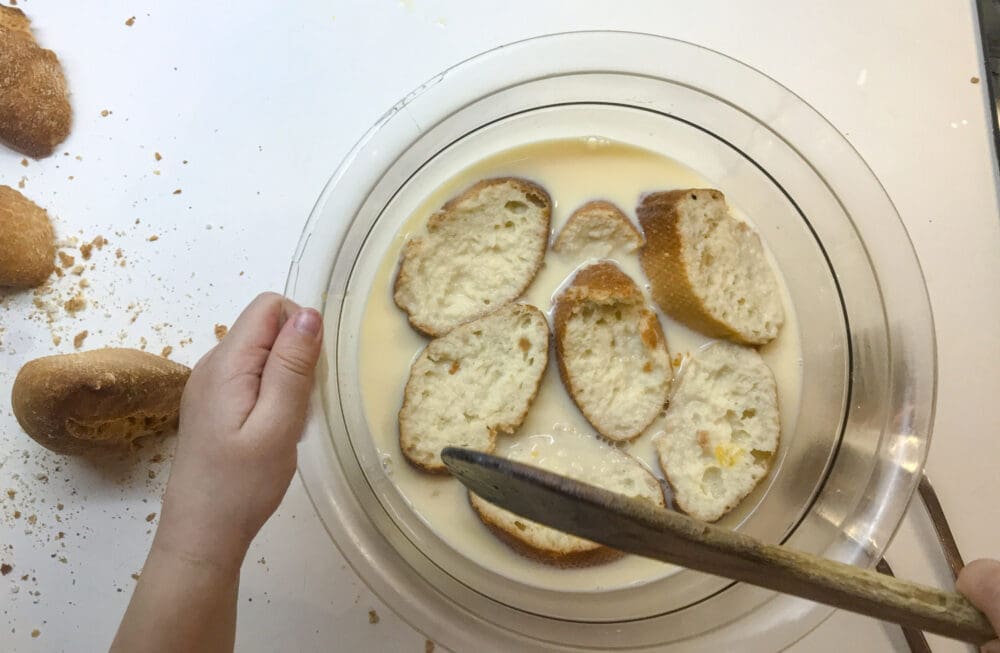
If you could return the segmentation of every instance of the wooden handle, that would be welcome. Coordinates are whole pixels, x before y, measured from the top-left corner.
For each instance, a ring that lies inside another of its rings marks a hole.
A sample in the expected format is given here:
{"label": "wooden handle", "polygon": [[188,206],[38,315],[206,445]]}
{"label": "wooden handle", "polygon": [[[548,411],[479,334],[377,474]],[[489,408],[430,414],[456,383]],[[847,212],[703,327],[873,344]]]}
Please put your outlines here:
{"label": "wooden handle", "polygon": [[770,545],[743,534],[707,524],[654,505],[642,499],[627,497],[523,464],[473,451],[448,447],[442,453],[442,459],[456,477],[484,499],[539,523],[627,552],[793,595],[883,620],[980,645],[997,637],[986,617],[963,596],[775,545]]}

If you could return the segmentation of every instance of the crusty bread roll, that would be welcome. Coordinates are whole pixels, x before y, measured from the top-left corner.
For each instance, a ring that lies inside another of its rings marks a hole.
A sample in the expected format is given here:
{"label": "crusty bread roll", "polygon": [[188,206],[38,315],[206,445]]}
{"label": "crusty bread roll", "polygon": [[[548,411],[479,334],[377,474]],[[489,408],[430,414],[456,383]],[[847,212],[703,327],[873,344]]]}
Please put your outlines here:
{"label": "crusty bread roll", "polygon": [[522,304],[510,304],[487,316],[457,327],[445,336],[431,341],[414,362],[404,392],[404,401],[399,413],[400,447],[405,457],[417,468],[433,473],[448,473],[439,453],[445,446],[458,446],[493,453],[498,432],[513,433],[520,427],[535,396],[547,365],[550,334],[545,316],[535,307]]}
{"label": "crusty bread roll", "polygon": [[22,367],[14,382],[12,400],[14,415],[27,434],[47,448],[59,453],[74,454],[101,448],[127,446],[138,438],[160,433],[176,427],[182,393],[190,371],[187,367],[152,354],[132,349],[101,349],[74,354],[50,356],[30,361]]}
{"label": "crusty bread roll", "polygon": [[561,230],[553,245],[553,251],[575,255],[585,258],[606,258],[616,251],[631,253],[637,250],[644,242],[643,237],[632,223],[618,207],[609,201],[595,200],[585,204],[574,211]]}
{"label": "crusty bread roll", "polygon": [[412,326],[425,334],[436,337],[446,334],[454,327],[492,312],[517,299],[526,289],[540,268],[548,243],[552,200],[543,188],[529,181],[513,178],[498,178],[481,181],[448,202],[428,220],[427,235],[410,239],[404,247],[394,286],[394,302],[408,314]]}
{"label": "crusty bread roll", "polygon": [[[568,431],[551,435],[531,436],[511,447],[505,456],[509,459],[534,466],[627,496],[644,498],[661,507],[665,505],[663,493],[656,478],[636,460],[619,449],[592,436]],[[562,567],[578,567],[604,563],[621,556],[620,552],[587,540],[558,531],[519,516],[486,501],[473,493],[469,493],[470,502],[480,518],[495,535],[521,554],[539,561]]]}
{"label": "crusty bread roll", "polygon": [[684,365],[671,398],[664,424],[665,433],[656,441],[660,464],[673,491],[676,505],[690,516],[709,522],[716,521],[736,506],[768,474],[779,443],[780,424],[775,381],[771,371],[755,349],[726,342],[718,342],[696,352]]}
{"label": "crusty bread roll", "polygon": [[0,185],[0,287],[27,288],[43,284],[48,278],[54,267],[55,248],[53,228],[46,211],[10,187]]}
{"label": "crusty bread roll", "polygon": [[52,51],[39,47],[31,33],[30,22],[20,9],[0,5],[0,140],[14,149],[36,158],[47,156],[69,135],[72,113],[65,79],[57,56]]}
{"label": "crusty bread roll", "polygon": [[566,289],[556,298],[554,320],[556,347],[560,372],[566,389],[589,422],[605,437],[617,441],[628,440],[640,435],[662,410],[666,402],[672,378],[672,367],[665,337],[656,314],[646,304],[643,295],[632,279],[611,262],[603,261],[580,270]]}
{"label": "crusty bread roll", "polygon": [[723,193],[712,189],[686,189],[649,194],[641,199],[637,212],[647,242],[640,251],[640,261],[651,284],[653,298],[671,317],[708,336],[727,339],[742,344],[764,344],[776,337],[784,319],[784,311],[777,279],[765,253],[758,234],[751,227],[729,215]]}

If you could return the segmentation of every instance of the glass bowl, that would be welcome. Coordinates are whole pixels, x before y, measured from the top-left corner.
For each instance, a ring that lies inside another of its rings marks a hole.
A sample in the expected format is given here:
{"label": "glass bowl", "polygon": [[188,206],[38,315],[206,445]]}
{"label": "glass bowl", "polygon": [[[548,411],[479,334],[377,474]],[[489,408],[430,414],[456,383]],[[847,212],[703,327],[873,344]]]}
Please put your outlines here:
{"label": "glass bowl", "polygon": [[768,77],[724,55],[680,41],[636,33],[577,32],[530,39],[487,52],[443,72],[400,101],[365,134],[331,178],[309,218],[290,269],[285,293],[296,302],[319,307],[326,318],[326,338],[309,425],[300,448],[299,469],[312,501],[330,535],[360,577],[401,616],[432,639],[453,650],[666,649],[680,645],[689,649],[775,650],[801,637],[830,613],[829,608],[687,570],[678,570],[650,583],[605,591],[557,591],[518,583],[458,555],[408,508],[370,437],[358,381],[361,318],[370,292],[375,274],[389,246],[415,207],[449,177],[491,154],[523,144],[558,138],[598,137],[638,146],[675,158],[708,179],[756,223],[784,275],[798,319],[803,381],[797,423],[783,433],[780,455],[770,476],[725,524],[761,538],[853,564],[870,566],[880,558],[900,521],[920,475],[929,444],[936,385],[934,328],[921,272],[904,227],[879,182],[846,140],[810,106]]}

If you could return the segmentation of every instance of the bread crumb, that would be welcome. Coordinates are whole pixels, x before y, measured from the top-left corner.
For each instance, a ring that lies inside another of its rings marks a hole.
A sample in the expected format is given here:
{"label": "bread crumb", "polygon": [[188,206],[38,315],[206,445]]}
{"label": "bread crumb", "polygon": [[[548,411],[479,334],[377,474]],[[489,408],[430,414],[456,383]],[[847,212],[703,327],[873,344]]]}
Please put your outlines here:
{"label": "bread crumb", "polygon": [[380,619],[378,613],[374,609],[370,609],[368,613],[369,623],[372,624],[377,624]]}
{"label": "bread crumb", "polygon": [[57,510],[61,510],[60,511],[64,509],[64,505],[60,502],[56,504]]}
{"label": "bread crumb", "polygon": [[5,576],[9,574],[13,570],[13,566],[7,563],[2,563],[4,564],[0,564],[0,575]]}
{"label": "bread crumb", "polygon": [[111,113],[109,110],[105,109],[100,112],[101,117],[106,117]]}
{"label": "bread crumb", "polygon": [[150,242],[154,242],[158,240],[159,240],[159,236],[154,234],[154,235],[149,236],[147,240]]}
{"label": "bread crumb", "polygon": [[91,241],[91,245],[99,250],[102,250],[104,245],[108,242],[106,238],[102,235],[98,235]]}
{"label": "bread crumb", "polygon": [[79,249],[84,260],[88,260],[91,258],[93,246],[91,243],[87,243],[80,245]]}
{"label": "bread crumb", "polygon": [[140,337],[140,349],[144,352],[147,348],[148,343],[146,338],[143,336],[144,337]]}
{"label": "bread crumb", "polygon": [[182,190],[180,189],[175,189],[172,194],[174,195],[178,195],[182,193]]}
{"label": "bread crumb", "polygon": [[27,522],[31,525],[35,525],[37,522],[37,516],[36,514],[32,514],[27,518]]}
{"label": "bread crumb", "polygon": [[6,492],[7,496],[11,499],[14,499],[16,496],[16,491],[12,489],[8,489]]}
{"label": "bread crumb", "polygon": [[971,77],[970,82],[973,84],[977,84],[980,82],[980,78],[976,76],[972,76],[974,77]]}
{"label": "bread crumb", "polygon": [[90,285],[89,280],[82,278],[79,282],[79,287],[83,289],[89,287]]}
{"label": "bread crumb", "polygon": [[165,358],[169,358],[172,352],[173,348],[172,346],[165,346],[162,350],[160,355]]}
{"label": "bread crumb", "polygon": [[151,522],[155,519],[156,515],[155,511],[152,513],[148,514],[145,519],[147,522]]}
{"label": "bread crumb", "polygon": [[20,510],[15,510],[13,514],[13,515],[15,519],[19,519],[20,518],[22,513],[21,512]]}
{"label": "bread crumb", "polygon": [[69,255],[62,251],[58,251],[57,255],[61,264],[63,268],[68,268],[73,266],[75,262],[75,257]]}
{"label": "bread crumb", "polygon": [[61,342],[61,337],[57,335],[53,335],[52,338],[52,342],[54,346],[59,346]]}
{"label": "bread crumb", "polygon": [[40,635],[40,630],[36,628],[31,631],[31,637],[34,638],[38,638]]}
{"label": "bread crumb", "polygon": [[161,173],[161,171],[159,170],[153,170],[153,174],[157,176],[159,176]]}
{"label": "bread crumb", "polygon": [[138,581],[140,577],[140,573],[132,573],[131,576],[132,579]]}
{"label": "bread crumb", "polygon": [[121,248],[117,248],[115,254],[116,259],[121,259],[123,256],[123,252]]}
{"label": "bread crumb", "polygon": [[70,271],[73,275],[77,276],[81,276],[85,269],[84,265],[80,264],[73,267]]}
{"label": "bread crumb", "polygon": [[74,336],[73,343],[75,349],[80,349],[85,339],[88,337],[89,333],[87,330],[83,330]]}
{"label": "bread crumb", "polygon": [[156,161],[160,161],[162,160],[162,156],[161,155],[159,152],[154,152],[154,157]]}
{"label": "bread crumb", "polygon": [[17,183],[19,189],[24,189],[25,187],[26,182],[27,178],[23,175],[18,182],[18,185]]}
{"label": "bread crumb", "polygon": [[435,643],[429,639],[425,641],[425,653],[434,653],[435,649]]}
{"label": "bread crumb", "polygon": [[216,324],[214,328],[214,332],[215,336],[220,343],[228,332],[228,326],[220,324]]}
{"label": "bread crumb", "polygon": [[679,353],[674,356],[672,363],[674,367],[680,367],[681,364],[683,359],[683,355]]}
{"label": "bread crumb", "polygon": [[87,305],[86,299],[83,297],[82,293],[80,293],[63,303],[63,307],[69,314],[74,314],[85,309]]}
{"label": "bread crumb", "polygon": [[136,18],[135,16],[132,16],[125,21],[125,25],[130,27],[134,25]]}
{"label": "bread crumb", "polygon": [[21,165],[24,167],[28,167],[29,163],[27,159],[25,158],[24,157],[21,161]]}

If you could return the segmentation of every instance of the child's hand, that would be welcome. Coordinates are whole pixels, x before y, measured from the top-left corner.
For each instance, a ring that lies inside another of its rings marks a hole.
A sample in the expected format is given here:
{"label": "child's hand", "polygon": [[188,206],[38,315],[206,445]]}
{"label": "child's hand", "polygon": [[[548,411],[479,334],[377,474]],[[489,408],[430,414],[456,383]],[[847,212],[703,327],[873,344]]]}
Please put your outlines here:
{"label": "child's hand", "polygon": [[[972,562],[965,566],[960,573],[955,587],[988,617],[996,632],[1000,635],[1000,561],[987,559],[980,559]],[[982,648],[983,653],[1000,653],[1000,641],[994,640]]]}
{"label": "child's hand", "polygon": [[274,293],[259,295],[242,313],[222,342],[206,354],[194,368],[183,395],[179,428],[179,441],[163,503],[161,518],[154,546],[191,561],[231,571],[237,571],[252,539],[281,502],[296,468],[296,445],[302,432],[322,337],[321,316],[313,309],[303,309]]}

